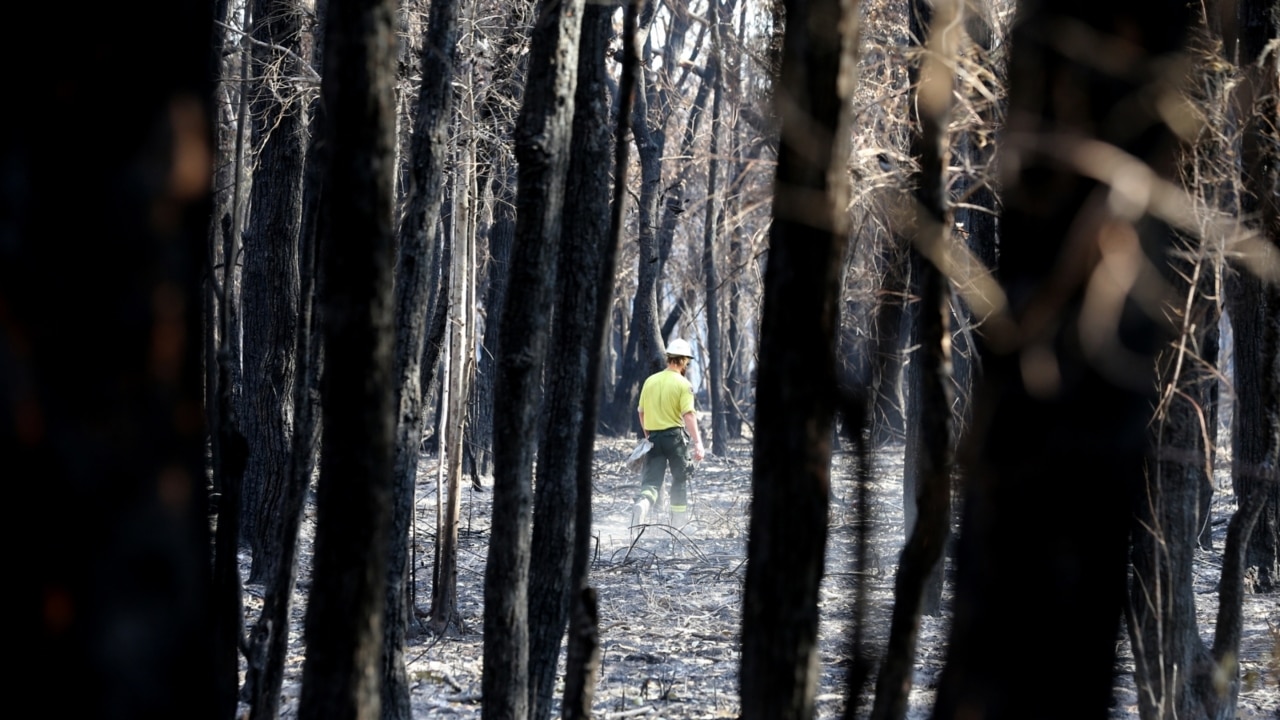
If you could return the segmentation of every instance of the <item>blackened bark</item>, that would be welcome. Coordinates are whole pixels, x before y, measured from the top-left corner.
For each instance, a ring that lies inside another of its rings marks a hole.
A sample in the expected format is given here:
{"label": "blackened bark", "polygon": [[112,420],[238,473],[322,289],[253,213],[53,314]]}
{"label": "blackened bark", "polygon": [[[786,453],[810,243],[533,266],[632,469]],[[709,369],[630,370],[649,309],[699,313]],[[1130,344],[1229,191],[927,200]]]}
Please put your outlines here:
{"label": "blackened bark", "polygon": [[[1196,546],[1209,550],[1212,531],[1210,505],[1213,490],[1219,373],[1217,367],[1221,268],[1214,254],[1213,242],[1177,235],[1165,279],[1172,291],[1165,313],[1180,327],[1179,337],[1156,360],[1161,397],[1152,426],[1153,457],[1137,507],[1138,524],[1134,530],[1127,627],[1134,658],[1134,681],[1138,689],[1138,711],[1143,720],[1217,717],[1219,706],[1235,707],[1236,687],[1219,681],[1230,676],[1229,668],[1218,666],[1198,627],[1193,584]],[[1189,102],[1206,106],[1220,102],[1215,85],[1228,66],[1215,59],[1221,36],[1211,29],[1217,14],[1216,3],[1209,3],[1195,25],[1190,41],[1195,62]],[[1225,640],[1239,624],[1241,604],[1232,588],[1241,585],[1240,523],[1251,511],[1242,503],[1231,522],[1233,547],[1225,551],[1219,588],[1221,622],[1215,630],[1215,637]],[[1217,132],[1207,132],[1180,148],[1182,176],[1186,184],[1205,177],[1205,167],[1220,162],[1226,148]],[[1186,189],[1211,198],[1222,189],[1211,185]]]}
{"label": "blackened bark", "polygon": [[838,322],[839,279],[848,238],[843,167],[848,149],[844,108],[850,83],[837,81],[854,60],[856,5],[848,0],[788,2],[781,76],[776,89],[781,132],[762,322],[747,573],[744,592],[740,691],[744,718],[807,718],[813,715],[818,622],[817,595],[823,573],[828,517],[832,431],[836,391],[834,355]]}
{"label": "blackened bark", "polygon": [[880,278],[880,287],[877,293],[878,302],[870,331],[873,337],[872,346],[885,357],[872,357],[872,414],[870,418],[874,446],[881,447],[893,442],[905,439],[905,399],[903,395],[903,355],[900,351],[903,346],[906,306],[908,250],[906,240],[895,233],[881,238],[874,257],[876,277]]}
{"label": "blackened bark", "polygon": [[[428,630],[444,635],[459,631],[461,623],[457,610],[457,575],[458,523],[451,500],[460,496],[449,494],[446,481],[437,499],[436,538],[432,568],[432,587],[430,617],[427,622]],[[423,375],[421,384],[424,389],[431,389],[430,379],[435,370],[441,351],[448,343],[448,324],[450,309],[451,280],[455,235],[449,231],[440,233],[441,259],[433,276],[438,278],[437,296],[432,304],[431,317],[422,369]],[[442,380],[437,391],[435,422],[437,428],[435,453],[447,445],[444,439],[447,429],[442,427],[441,419],[445,416],[446,387],[449,383],[449,363],[440,363]]]}
{"label": "blackened bark", "polygon": [[457,0],[443,0],[431,3],[420,58],[423,80],[419,90],[407,163],[408,191],[398,233],[398,255],[395,291],[395,345],[393,365],[397,414],[392,509],[383,644],[382,719],[407,720],[412,716],[404,657],[405,644],[412,615],[413,588],[409,584],[410,533],[423,425],[423,371],[428,319],[426,312],[432,298],[436,232],[442,198],[438,190],[442,182],[453,96],[452,87],[459,32]]}
{"label": "blackened bark", "polygon": [[899,561],[894,590],[894,602],[887,651],[877,682],[871,717],[875,720],[902,719],[906,713],[921,614],[941,615],[942,553],[950,534],[951,450],[950,415],[946,389],[948,361],[944,344],[948,306],[944,279],[935,267],[922,263],[920,289],[919,350],[912,364],[918,366],[915,390],[920,416],[910,421],[907,448],[919,453],[916,470],[919,483],[915,495],[903,500],[917,506],[917,517],[909,532]]}
{"label": "blackened bark", "polygon": [[300,226],[305,135],[305,105],[300,97],[281,92],[280,85],[302,74],[300,6],[296,0],[254,0],[254,77],[250,106],[254,147],[259,147],[250,194],[250,212],[245,233],[242,283],[243,335],[243,422],[250,453],[243,486],[242,531],[253,551],[249,582],[264,583],[275,576],[287,485],[292,429],[292,409],[299,288],[297,252]]}
{"label": "blackened bark", "polygon": [[[607,243],[598,263],[595,306],[591,335],[596,352],[589,361],[587,373],[588,393],[584,401],[584,414],[578,448],[576,526],[570,580],[573,596],[570,608],[570,629],[566,658],[566,673],[562,717],[566,719],[590,717],[594,693],[601,666],[597,593],[588,585],[588,569],[591,550],[593,444],[601,391],[617,253],[622,231],[627,184],[628,150],[626,132],[631,116],[631,105],[639,62],[636,35],[639,13],[646,0],[632,0],[625,9],[623,25],[624,49],[616,113],[616,130],[612,135],[614,154],[612,194]],[[607,124],[608,102],[600,93],[609,86],[603,56],[594,47],[607,44],[612,14],[593,4],[583,19],[582,51],[586,60],[580,67],[579,93],[589,105],[576,116],[582,121],[575,125],[575,137],[594,138],[593,127]]]}
{"label": "blackened bark", "polygon": [[560,236],[559,276],[551,341],[558,360],[547,371],[546,416],[557,420],[544,428],[539,449],[529,582],[529,630],[530,718],[545,720],[551,716],[558,658],[570,611],[570,602],[585,579],[585,564],[576,578],[572,573],[578,536],[590,534],[590,514],[583,521],[580,506],[590,507],[591,474],[602,334],[598,304],[610,300],[616,243],[610,233],[610,138],[605,62],[614,8],[593,3],[585,8],[581,32],[573,122],[573,140],[565,189],[564,218]]}
{"label": "blackened bark", "polygon": [[[245,693],[251,706],[250,720],[273,720],[278,717],[290,632],[292,596],[296,582],[299,555],[298,536],[307,494],[316,468],[319,439],[319,378],[322,356],[320,349],[318,315],[315,300],[319,272],[318,267],[316,232],[326,155],[321,142],[325,119],[323,108],[317,100],[312,105],[309,142],[304,169],[302,213],[298,246],[300,292],[299,299],[293,402],[293,428],[291,453],[286,477],[288,483],[281,510],[276,571],[266,588],[261,615],[250,635],[261,642],[252,646],[259,654],[257,667],[250,667],[245,679]],[[313,64],[319,66],[322,29],[317,27],[313,47]],[[323,18],[324,0],[316,8]]]}
{"label": "blackened bark", "polygon": [[718,238],[723,228],[723,202],[720,185],[722,167],[718,157],[722,142],[722,109],[723,99],[721,63],[723,48],[719,1],[711,4],[709,21],[711,25],[712,45],[705,83],[711,86],[712,98],[710,138],[708,151],[707,196],[703,225],[703,248],[702,259],[705,295],[704,311],[707,330],[707,357],[702,370],[710,401],[711,421],[711,451],[724,458],[728,453],[727,412],[724,369],[726,365],[723,355],[719,289],[720,279],[717,268],[718,246],[723,244]]}
{"label": "blackened bark", "polygon": [[325,213],[318,226],[323,275],[321,297],[325,350],[322,389],[323,443],[318,487],[314,571],[305,626],[307,646],[299,713],[304,718],[377,718],[383,617],[386,585],[395,425],[391,326],[394,254],[395,2],[331,0],[327,18],[322,96],[326,111],[327,176]]}
{"label": "blackened bark", "polygon": [[[1111,698],[1118,626],[1124,604],[1130,532],[1149,447],[1147,429],[1155,399],[1154,356],[1166,343],[1168,327],[1125,294],[1101,303],[1091,281],[1103,255],[1123,246],[1126,258],[1162,267],[1170,232],[1138,211],[1118,215],[1106,207],[1105,188],[1077,174],[1071,136],[1115,145],[1167,176],[1175,156],[1173,136],[1154,113],[1131,102],[1152,83],[1166,82],[1159,73],[1184,48],[1190,18],[1187,6],[1143,0],[1088,0],[1068,3],[1023,2],[1012,37],[1009,126],[1002,167],[1017,170],[1004,183],[999,279],[1017,334],[987,330],[981,340],[984,375],[965,452],[966,499],[959,545],[955,616],[933,718],[1022,718],[1034,703],[1043,718],[1106,718]],[[1118,76],[1085,60],[1118,37],[1125,37],[1131,60]],[[1026,648],[1025,628],[1034,625],[1048,632],[1037,639],[1057,649],[1044,665],[1009,662]],[[1059,31],[1067,25],[1078,29],[1069,55]],[[1136,38],[1125,30],[1140,21],[1145,31]],[[1116,320],[1103,327],[1100,315],[1109,313]]]}
{"label": "blackened bark", "polygon": [[[642,63],[638,73],[631,125],[640,171],[640,189],[637,207],[637,232],[638,262],[636,294],[633,300],[627,347],[604,424],[609,431],[618,434],[639,430],[636,410],[640,387],[645,377],[662,368],[665,348],[659,325],[658,287],[661,279],[661,256],[657,232],[661,177],[661,157],[665,143],[660,108],[650,109],[648,86],[654,83],[653,72]],[[641,32],[645,31],[653,16],[652,8],[654,3],[649,2],[640,21]]]}
{"label": "blackened bark", "polygon": [[[965,206],[955,208],[957,226],[962,227],[966,243],[973,257],[987,271],[994,271],[997,262],[998,234],[997,222],[998,200],[993,187],[995,169],[992,160],[996,144],[993,140],[1004,117],[1003,94],[999,93],[1000,101],[990,100],[974,88],[966,94],[977,106],[978,123],[957,137],[957,153],[963,157],[963,165],[976,171],[978,176],[967,174],[959,178],[958,192]],[[952,363],[956,399],[955,403],[956,435],[962,435],[972,415],[972,394],[982,372],[974,337],[978,320],[970,308],[958,294],[953,299],[955,323],[952,332]],[[966,4],[964,20],[967,33],[976,46],[976,59],[987,79],[984,83],[983,91],[992,92],[1003,77],[1003,68],[997,64],[993,51],[998,36],[989,4]]]}
{"label": "blackened bark", "polygon": [[[1228,310],[1233,326],[1236,399],[1232,427],[1233,487],[1238,498],[1248,497],[1258,485],[1270,486],[1264,493],[1265,505],[1248,541],[1246,561],[1259,591],[1274,592],[1280,579],[1280,286],[1274,278],[1265,283],[1254,268],[1239,268],[1228,286]],[[1263,243],[1271,246],[1272,263],[1280,250],[1280,149],[1280,131],[1276,120],[1280,107],[1275,83],[1280,64],[1274,51],[1265,63],[1259,63],[1262,51],[1280,35],[1274,4],[1264,0],[1245,0],[1238,5],[1240,63],[1246,77],[1239,87],[1237,105],[1246,120],[1241,142],[1244,192],[1241,196],[1242,216],[1255,219]]]}
{"label": "blackened bark", "polygon": [[544,0],[539,3],[530,50],[528,79],[516,131],[516,154],[519,165],[516,231],[507,299],[502,311],[495,395],[505,406],[494,411],[494,453],[495,467],[492,532],[486,563],[482,691],[485,698],[482,714],[485,719],[522,720],[529,714],[528,578],[530,558],[532,477],[539,430],[552,430],[537,422],[540,385],[547,352],[552,291],[557,279],[557,244],[560,238],[565,179],[569,158],[583,0]]}
{"label": "blackened bark", "polygon": [[955,4],[940,6],[935,23],[932,6],[924,2],[912,2],[910,27],[917,43],[930,49],[909,74],[913,77],[912,106],[916,121],[911,150],[920,167],[913,184],[918,205],[913,242],[909,250],[910,296],[908,346],[914,349],[906,372],[908,404],[904,466],[904,514],[908,516],[906,544],[902,552],[895,581],[893,610],[886,656],[878,677],[871,717],[875,720],[898,720],[905,717],[921,614],[942,614],[943,550],[950,533],[951,406],[947,389],[951,380],[947,338],[950,303],[942,272],[925,256],[933,257],[951,241],[951,223],[947,195],[947,126],[953,82],[951,73],[940,71],[943,64],[951,61],[950,49],[955,47]]}
{"label": "blackened bark", "polygon": [[[243,605],[239,565],[241,486],[249,448],[237,425],[233,394],[231,328],[230,320],[236,293],[228,289],[235,285],[234,265],[221,250],[230,245],[235,190],[235,144],[228,122],[215,122],[215,167],[206,280],[207,285],[204,316],[205,352],[205,411],[208,427],[211,481],[210,514],[214,522],[214,552],[211,596],[213,623],[212,659],[215,670],[215,717],[223,718],[234,716],[239,698]],[[215,12],[215,57],[211,59],[218,83],[229,81],[222,53],[233,53],[232,31],[224,27],[228,12],[229,0],[218,0]],[[230,112],[219,103],[215,113]]]}
{"label": "blackened bark", "polygon": [[494,389],[496,380],[500,311],[504,304],[510,272],[510,261],[515,232],[515,189],[517,184],[513,161],[504,160],[495,169],[492,176],[493,200],[493,218],[488,235],[489,256],[485,280],[481,285],[484,290],[486,315],[481,346],[476,359],[476,380],[472,387],[473,398],[472,402],[473,414],[468,423],[466,444],[474,452],[472,472],[481,475],[491,475],[493,471],[493,449]]}
{"label": "blackened bark", "polygon": [[[12,650],[23,658],[8,681],[38,699],[38,714],[50,717],[156,720],[185,716],[211,720],[226,708],[224,668],[214,666],[201,357],[200,291],[210,218],[212,68],[209,63],[213,10],[212,2],[154,0],[116,6],[80,1],[24,8],[23,21],[0,29],[0,62],[20,71],[6,74],[6,94],[24,99],[24,108],[0,118],[0,226],[4,227],[0,255],[0,442],[12,527],[31,543],[10,559],[10,586],[17,591]],[[56,28],[66,47],[34,64],[28,55],[33,27]],[[137,75],[138,82],[118,83],[120,73]]]}
{"label": "blackened bark", "polygon": [[1200,639],[1193,590],[1193,560],[1198,537],[1208,529],[1208,507],[1200,505],[1203,487],[1212,483],[1212,446],[1208,434],[1214,426],[1205,424],[1218,378],[1202,357],[1208,337],[1217,342],[1216,333],[1207,333],[1206,326],[1216,327],[1216,318],[1206,323],[1206,314],[1215,303],[1201,293],[1207,289],[1200,276],[1213,274],[1207,258],[1197,258],[1193,242],[1182,240],[1181,252],[1171,255],[1168,281],[1174,291],[1167,314],[1181,324],[1181,336],[1156,359],[1161,396],[1152,429],[1155,456],[1136,507],[1138,523],[1134,531],[1127,625],[1135,661],[1134,678],[1139,690],[1139,715],[1146,720],[1198,717],[1204,710],[1196,689],[1211,686],[1208,649]]}
{"label": "blackened bark", "polygon": [[1215,621],[1215,633],[1211,651],[1212,663],[1200,663],[1193,667],[1193,681],[1198,698],[1204,703],[1205,713],[1210,720],[1235,720],[1240,684],[1238,657],[1243,630],[1243,598],[1245,591],[1246,553],[1248,538],[1266,506],[1268,487],[1260,484],[1254,486],[1250,495],[1244,497],[1229,522],[1222,555],[1223,569],[1219,584],[1218,612]]}
{"label": "blackened bark", "polygon": [[[936,276],[938,270],[925,257],[951,242],[951,217],[947,192],[948,139],[945,132],[949,114],[952,76],[930,60],[952,46],[954,5],[939,9],[938,31],[933,33],[933,11],[929,2],[917,1],[910,6],[910,24],[913,41],[921,47],[930,46],[909,69],[913,126],[911,153],[920,168],[911,178],[917,206],[914,237],[907,251],[908,303],[904,317],[907,356],[904,383],[906,396],[903,497],[907,544],[903,555],[913,557],[912,572],[928,570],[918,598],[897,595],[898,589],[914,588],[917,580],[901,578],[895,592],[895,615],[903,602],[914,616],[917,602],[922,613],[933,616],[941,613],[943,567],[931,553],[942,548],[949,534],[949,524],[950,406],[947,389],[951,382],[949,358],[943,357],[942,328],[947,326],[946,315],[938,315],[939,304],[947,295]],[[944,515],[927,518],[931,526],[915,534],[918,504],[945,509]],[[900,717],[905,711],[905,697],[892,701],[899,709],[882,717]],[[904,650],[914,653],[914,631]],[[874,712],[890,712],[878,701]],[[949,301],[942,310],[949,315]]]}

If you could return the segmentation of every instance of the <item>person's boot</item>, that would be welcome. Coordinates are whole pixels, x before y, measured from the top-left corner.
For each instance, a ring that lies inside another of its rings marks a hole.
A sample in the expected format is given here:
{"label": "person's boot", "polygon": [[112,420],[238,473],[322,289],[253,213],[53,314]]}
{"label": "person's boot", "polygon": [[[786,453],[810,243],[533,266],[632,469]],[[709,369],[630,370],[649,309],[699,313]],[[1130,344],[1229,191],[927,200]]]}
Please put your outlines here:
{"label": "person's boot", "polygon": [[642,498],[633,505],[631,516],[631,527],[636,527],[644,524],[647,519],[648,513],[650,506],[650,502],[648,498]]}
{"label": "person's boot", "polygon": [[688,521],[688,510],[673,510],[671,513],[671,525],[677,529],[684,529]]}

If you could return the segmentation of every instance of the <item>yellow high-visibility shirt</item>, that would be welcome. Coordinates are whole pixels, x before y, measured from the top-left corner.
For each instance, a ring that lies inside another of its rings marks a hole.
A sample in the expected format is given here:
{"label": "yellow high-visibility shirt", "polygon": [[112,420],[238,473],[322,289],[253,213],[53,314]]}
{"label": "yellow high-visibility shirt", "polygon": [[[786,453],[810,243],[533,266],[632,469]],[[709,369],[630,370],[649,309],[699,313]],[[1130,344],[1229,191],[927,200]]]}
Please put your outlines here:
{"label": "yellow high-visibility shirt", "polygon": [[680,373],[665,368],[646,379],[641,391],[638,409],[643,412],[645,430],[650,432],[684,426],[683,415],[694,410],[694,398],[691,383]]}

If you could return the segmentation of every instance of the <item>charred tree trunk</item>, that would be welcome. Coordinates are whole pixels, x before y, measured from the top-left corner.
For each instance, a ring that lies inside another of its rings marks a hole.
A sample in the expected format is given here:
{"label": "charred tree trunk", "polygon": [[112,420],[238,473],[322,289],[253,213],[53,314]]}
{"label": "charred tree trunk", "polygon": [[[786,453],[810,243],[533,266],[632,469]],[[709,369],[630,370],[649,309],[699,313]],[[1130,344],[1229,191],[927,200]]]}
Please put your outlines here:
{"label": "charred tree trunk", "polygon": [[516,131],[516,152],[519,168],[516,233],[507,298],[501,318],[499,360],[495,395],[505,406],[494,411],[494,446],[495,469],[492,530],[485,572],[483,714],[484,719],[523,720],[529,715],[529,650],[528,603],[533,465],[538,441],[538,408],[557,270],[557,243],[561,235],[565,176],[568,169],[583,0],[544,0],[539,3],[530,50],[528,79]]}
{"label": "charred tree trunk", "polygon": [[299,295],[298,260],[306,122],[304,99],[286,93],[281,87],[310,69],[301,58],[301,9],[295,0],[253,0],[254,76],[250,107],[253,145],[258,148],[249,201],[249,219],[244,236],[243,303],[244,393],[242,403],[245,435],[249,443],[249,458],[244,480],[243,531],[253,555],[248,582],[265,583],[275,576],[288,482],[286,475],[291,450],[293,383]]}
{"label": "charred tree trunk", "polygon": [[[487,138],[508,138],[512,133],[505,105],[515,104],[523,89],[526,69],[519,60],[500,64],[487,79],[489,89],[480,105],[480,123],[490,129],[481,135],[479,155],[481,162],[478,177],[490,186],[492,217],[487,236],[488,250],[483,280],[477,291],[485,296],[485,315],[482,342],[477,354],[471,416],[466,442],[473,457],[472,472],[476,476],[493,474],[494,387],[496,382],[501,310],[504,306],[510,272],[510,261],[516,225],[515,211],[517,183],[515,162],[510,145]],[[521,18],[533,9],[523,2],[511,6],[505,32],[496,54],[500,57],[518,57],[523,61],[528,55],[520,51],[520,46],[528,36],[528,23]]]}
{"label": "charred tree trunk", "polygon": [[948,154],[946,133],[954,76],[944,69],[956,57],[963,6],[958,2],[939,3],[936,10],[925,2],[914,2],[911,9],[912,34],[928,49],[915,73],[913,109],[917,122],[911,148],[920,168],[914,188],[918,205],[913,242],[909,252],[911,300],[909,346],[915,348],[908,366],[908,406],[904,466],[904,514],[908,515],[906,545],[902,552],[894,587],[894,603],[887,653],[878,678],[871,716],[872,720],[899,720],[905,716],[921,613],[933,616],[942,614],[943,552],[950,533],[951,408],[948,389],[951,380],[947,338],[950,307],[946,283],[934,261],[941,258],[952,238],[946,172]]}
{"label": "charred tree trunk", "polygon": [[848,0],[819,0],[811,2],[788,2],[781,75],[776,88],[781,131],[762,323],[747,572],[744,593],[740,687],[743,718],[812,718],[817,661],[818,591],[824,568],[836,386],[834,358],[838,325],[839,279],[848,238],[844,168],[848,150],[845,112],[850,83],[839,80],[854,60],[856,6]]}
{"label": "charred tree trunk", "polygon": [[458,1],[442,0],[431,4],[420,57],[423,81],[419,89],[406,170],[408,185],[404,214],[398,229],[398,255],[395,294],[395,344],[393,366],[397,413],[392,514],[383,643],[382,719],[387,720],[409,720],[412,714],[403,652],[413,617],[414,588],[410,585],[410,538],[422,432],[425,387],[434,371],[438,349],[427,350],[428,313],[433,293],[441,194],[435,191],[442,183],[453,94],[451,86],[459,36]]}
{"label": "charred tree trunk", "polygon": [[721,49],[720,34],[719,1],[712,3],[711,12],[713,55],[707,81],[712,87],[711,135],[708,153],[707,199],[704,218],[702,263],[704,276],[705,300],[705,316],[707,327],[707,357],[703,375],[711,405],[711,451],[718,456],[725,458],[728,454],[727,412],[722,334],[719,295],[720,276],[717,269],[717,238],[722,229],[723,216],[720,181],[721,165],[717,158],[721,144],[721,106],[722,102],[720,62]]}
{"label": "charred tree trunk", "polygon": [[1274,592],[1280,579],[1280,476],[1280,280],[1275,279],[1274,260],[1280,252],[1280,150],[1280,131],[1276,120],[1280,107],[1276,82],[1280,61],[1274,51],[1261,63],[1263,50],[1280,35],[1273,3],[1262,0],[1244,0],[1238,5],[1239,61],[1246,77],[1239,87],[1237,105],[1245,125],[1241,141],[1244,191],[1241,196],[1242,216],[1255,219],[1262,244],[1271,247],[1272,276],[1269,283],[1259,276],[1257,267],[1239,267],[1228,284],[1228,310],[1233,327],[1236,398],[1232,426],[1233,488],[1238,498],[1246,498],[1259,486],[1265,486],[1265,505],[1248,541],[1245,562],[1259,591]]}
{"label": "charred tree trunk", "polygon": [[[263,609],[250,635],[250,653],[243,694],[251,705],[250,720],[273,720],[278,717],[290,632],[292,598],[296,582],[299,554],[298,538],[307,494],[315,472],[319,439],[319,378],[322,358],[318,315],[315,300],[319,269],[316,229],[323,188],[326,152],[321,141],[325,120],[322,105],[314,101],[311,116],[311,132],[304,165],[303,195],[298,248],[300,289],[295,350],[295,382],[293,388],[293,433],[279,528],[279,554],[263,600]],[[317,67],[321,61],[323,26],[317,28],[312,54]],[[315,8],[320,17],[324,16],[325,0],[321,0]]]}
{"label": "charred tree trunk", "polygon": [[1198,538],[1208,529],[1208,506],[1201,504],[1204,486],[1212,484],[1212,425],[1206,425],[1218,378],[1204,358],[1207,342],[1216,346],[1216,318],[1205,323],[1211,300],[1203,294],[1206,289],[1202,276],[1213,274],[1210,258],[1195,253],[1194,242],[1182,240],[1181,252],[1171,255],[1168,281],[1178,294],[1170,301],[1169,315],[1182,325],[1177,342],[1164,350],[1157,361],[1161,394],[1152,429],[1155,456],[1137,505],[1138,525],[1134,531],[1127,625],[1135,662],[1134,677],[1138,690],[1140,716],[1145,720],[1203,717],[1205,699],[1197,696],[1198,691],[1212,687],[1213,663],[1199,633],[1193,589],[1193,560]]}
{"label": "charred tree trunk", "polygon": [[585,9],[578,61],[578,77],[574,105],[573,136],[560,241],[559,281],[551,337],[558,360],[547,372],[546,416],[557,420],[545,429],[539,447],[530,572],[529,608],[530,642],[530,718],[544,720],[551,716],[561,644],[569,617],[571,597],[581,603],[586,580],[586,559],[574,576],[577,538],[590,535],[591,482],[600,361],[604,327],[598,305],[603,302],[606,313],[612,294],[616,242],[610,232],[610,135],[605,64],[613,7],[590,3]]}
{"label": "charred tree trunk", "polygon": [[[68,718],[221,718],[228,707],[226,667],[214,665],[213,613],[231,609],[210,604],[210,546],[202,398],[200,290],[209,227],[213,113],[212,2],[149,1],[117,5],[81,1],[25,7],[24,21],[6,24],[0,56],[6,67],[23,69],[6,76],[7,90],[31,105],[4,115],[0,144],[4,238],[0,245],[0,451],[13,514],[30,546],[12,557],[10,583],[17,591],[14,650],[23,658],[9,682],[38,698],[39,715]],[[55,28],[65,46],[36,63],[28,56],[32,27]],[[120,83],[119,77],[135,73],[139,81]]]}
{"label": "charred tree trunk", "polygon": [[[623,363],[604,424],[609,431],[619,435],[638,428],[636,410],[640,387],[645,377],[661,368],[665,348],[659,325],[658,289],[660,282],[661,260],[657,232],[661,177],[661,157],[665,141],[658,109],[650,109],[646,84],[653,82],[651,70],[646,70],[643,62],[639,69],[631,125],[640,171],[640,190],[637,211],[638,272],[636,293],[632,303],[631,323]],[[640,22],[641,32],[646,32],[654,13],[654,2],[646,3]]]}
{"label": "charred tree trunk", "polygon": [[322,400],[324,434],[318,489],[313,584],[309,596],[305,630],[307,646],[299,713],[304,718],[371,718],[378,715],[394,456],[395,420],[392,344],[394,250],[395,40],[395,2],[330,0],[327,15],[322,99],[326,112],[327,184],[325,209],[318,236],[323,268],[321,299],[325,348]]}
{"label": "charred tree trunk", "polygon": [[[1022,2],[1011,44],[1010,113],[1002,167],[1017,169],[1005,182],[999,278],[1009,313],[988,320],[981,338],[983,379],[964,456],[967,489],[959,546],[955,617],[933,717],[1021,718],[1035,702],[1043,718],[1107,718],[1120,617],[1124,606],[1130,532],[1149,447],[1147,428],[1155,399],[1154,356],[1165,345],[1169,328],[1135,298],[1152,286],[1146,277],[1108,292],[1097,285],[1116,262],[1164,264],[1169,228],[1145,216],[1146,206],[1119,207],[1106,203],[1107,187],[1097,181],[1116,180],[1112,170],[1082,174],[1083,148],[1108,144],[1149,163],[1157,177],[1171,173],[1175,139],[1154,111],[1132,102],[1154,84],[1173,81],[1162,76],[1185,47],[1190,17],[1187,6],[1143,0],[1090,0],[1072,3]],[[1008,662],[1025,648],[1025,627],[1045,627],[1055,653],[1037,666]],[[1124,36],[1130,59],[1121,75],[1088,60]],[[1060,30],[1075,27],[1070,54]],[[1145,29],[1138,37],[1126,33],[1137,22]],[[1124,124],[1107,121],[1123,112]]]}

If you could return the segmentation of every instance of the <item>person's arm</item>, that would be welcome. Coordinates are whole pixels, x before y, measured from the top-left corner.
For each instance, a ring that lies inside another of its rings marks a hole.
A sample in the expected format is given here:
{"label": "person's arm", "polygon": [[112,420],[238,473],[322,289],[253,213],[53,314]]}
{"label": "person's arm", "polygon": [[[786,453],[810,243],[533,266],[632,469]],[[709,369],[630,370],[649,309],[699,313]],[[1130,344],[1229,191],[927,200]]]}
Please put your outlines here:
{"label": "person's arm", "polygon": [[683,415],[684,426],[694,443],[693,447],[694,461],[701,461],[704,457],[704,450],[698,429],[695,412],[691,411]]}
{"label": "person's arm", "polygon": [[643,408],[638,408],[639,421],[641,425],[645,438],[648,439],[649,435],[649,431],[645,428],[644,421],[644,412]]}

